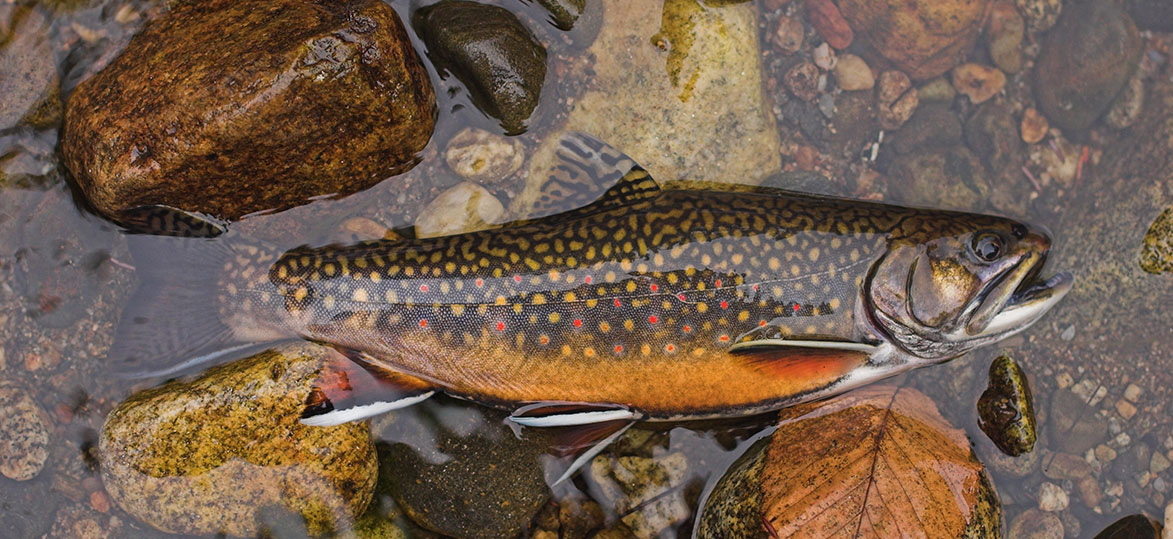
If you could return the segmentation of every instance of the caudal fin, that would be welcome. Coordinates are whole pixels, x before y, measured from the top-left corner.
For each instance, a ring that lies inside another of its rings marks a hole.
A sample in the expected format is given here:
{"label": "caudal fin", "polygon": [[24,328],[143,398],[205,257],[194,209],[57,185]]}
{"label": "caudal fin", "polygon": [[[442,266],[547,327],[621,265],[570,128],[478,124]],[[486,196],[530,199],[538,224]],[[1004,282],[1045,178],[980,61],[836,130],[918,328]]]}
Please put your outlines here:
{"label": "caudal fin", "polygon": [[[231,237],[209,238],[131,234],[127,237],[139,281],[137,289],[123,310],[112,347],[107,356],[108,368],[122,376],[141,378],[174,374],[199,365],[203,365],[253,345],[237,341],[231,329],[220,320],[218,280],[225,265],[236,256]],[[176,214],[176,218],[188,222],[193,216]],[[156,216],[167,209],[151,209]]]}

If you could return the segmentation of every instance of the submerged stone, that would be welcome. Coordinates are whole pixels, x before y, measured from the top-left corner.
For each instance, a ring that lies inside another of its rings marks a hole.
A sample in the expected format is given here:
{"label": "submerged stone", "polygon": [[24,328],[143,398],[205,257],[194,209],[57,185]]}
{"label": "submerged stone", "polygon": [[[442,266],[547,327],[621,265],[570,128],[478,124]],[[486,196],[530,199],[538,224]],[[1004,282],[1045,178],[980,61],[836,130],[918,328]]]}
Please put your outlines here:
{"label": "submerged stone", "polygon": [[1094,539],[1156,539],[1161,536],[1161,527],[1144,514],[1135,514],[1121,518],[1097,534]]}
{"label": "submerged stone", "polygon": [[928,207],[967,209],[981,208],[990,198],[991,188],[988,177],[980,160],[967,148],[960,146],[953,146],[947,148],[911,153],[897,157],[890,174],[894,181],[890,183],[891,194],[895,195],[900,203]]}
{"label": "submerged stone", "polygon": [[555,26],[562,30],[571,30],[582,14],[586,7],[586,0],[536,0],[537,3],[547,10],[550,14],[551,20]]}
{"label": "submerged stone", "polygon": [[946,72],[968,55],[978,37],[987,9],[988,0],[839,0],[839,8],[855,32],[857,43],[862,43],[861,52],[871,60],[885,60],[893,67],[905,72],[913,79],[920,80],[932,78]]}
{"label": "submerged stone", "polygon": [[211,0],[182,3],[145,27],[105,69],[80,84],[67,103],[62,146],[66,163],[97,211],[115,219],[120,211],[144,204],[163,204],[232,219],[258,210],[283,209],[307,202],[311,197],[358,191],[411,167],[431,136],[435,118],[435,100],[430,80],[394,10],[384,3],[372,0],[342,3],[313,0]]}
{"label": "submerged stone", "polygon": [[1057,24],[1048,32],[1034,69],[1034,90],[1040,109],[1054,125],[1066,129],[1080,130],[1088,128],[1105,112],[1136,70],[1143,43],[1132,20],[1116,2],[1071,2]]}
{"label": "submerged stone", "polygon": [[1173,206],[1161,213],[1150,226],[1144,237],[1139,266],[1147,272],[1155,274],[1173,272]]}
{"label": "submerged stone", "polygon": [[1031,391],[1025,374],[1016,362],[1008,356],[1004,355],[994,360],[990,366],[988,387],[982,394],[978,402],[979,426],[1001,451],[1012,456],[1017,456],[1032,450],[1037,438],[1037,428]]}
{"label": "submerged stone", "polygon": [[47,414],[37,403],[23,385],[0,379],[0,475],[16,481],[25,481],[33,478],[41,472],[49,456],[49,447],[52,424]]}
{"label": "submerged stone", "polygon": [[41,128],[57,125],[61,118],[62,108],[59,90],[59,83],[49,36],[50,30],[50,21],[38,6],[11,5],[0,5],[0,97],[0,132],[21,124]]}
{"label": "submerged stone", "polygon": [[499,120],[508,133],[524,132],[527,121],[537,105],[546,73],[546,50],[512,13],[502,7],[458,0],[443,2],[421,9],[414,18],[417,30],[428,47],[429,53],[439,66],[446,68],[465,84],[478,107],[487,114]]}
{"label": "submerged stone", "polygon": [[104,483],[112,498],[128,513],[161,530],[172,533],[256,535],[262,512],[275,510],[301,516],[309,533],[318,534],[350,527],[370,502],[377,475],[375,452],[366,423],[356,422],[330,427],[313,427],[300,424],[300,415],[313,384],[326,361],[342,359],[326,347],[297,342],[228,365],[216,367],[191,382],[179,381],[135,394],[115,408],[107,418],[98,443]]}

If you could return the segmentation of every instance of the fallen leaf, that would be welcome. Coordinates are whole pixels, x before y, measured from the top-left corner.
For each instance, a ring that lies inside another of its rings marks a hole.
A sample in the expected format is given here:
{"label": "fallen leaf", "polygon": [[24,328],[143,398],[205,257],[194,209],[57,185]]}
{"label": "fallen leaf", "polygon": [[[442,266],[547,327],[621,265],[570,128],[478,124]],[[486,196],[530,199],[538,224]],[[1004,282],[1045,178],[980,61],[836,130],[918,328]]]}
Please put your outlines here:
{"label": "fallen leaf", "polygon": [[780,537],[997,537],[1001,529],[1001,512],[993,486],[981,463],[973,455],[966,433],[949,425],[929,398],[915,390],[888,385],[857,390],[835,400],[785,409],[777,430],[747,451],[714,488],[705,505],[698,528],[699,537],[722,537],[733,531]]}

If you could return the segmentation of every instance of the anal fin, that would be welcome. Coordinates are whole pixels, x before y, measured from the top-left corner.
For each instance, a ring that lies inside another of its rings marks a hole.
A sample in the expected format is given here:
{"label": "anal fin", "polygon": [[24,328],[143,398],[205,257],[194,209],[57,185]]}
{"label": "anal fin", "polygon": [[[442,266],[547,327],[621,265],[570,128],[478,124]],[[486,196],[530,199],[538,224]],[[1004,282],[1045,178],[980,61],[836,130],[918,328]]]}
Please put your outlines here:
{"label": "anal fin", "polygon": [[521,407],[510,416],[510,420],[520,425],[532,427],[560,427],[586,425],[615,421],[627,421],[641,419],[640,414],[620,405],[595,404],[590,403],[548,402],[540,402]]}
{"label": "anal fin", "polygon": [[434,394],[434,388],[426,381],[408,374],[376,367],[367,362],[353,359],[358,358],[357,354],[348,354],[326,363],[319,372],[305,403],[301,418],[301,424],[316,426],[331,426],[364,419],[389,411],[407,407],[427,399]]}

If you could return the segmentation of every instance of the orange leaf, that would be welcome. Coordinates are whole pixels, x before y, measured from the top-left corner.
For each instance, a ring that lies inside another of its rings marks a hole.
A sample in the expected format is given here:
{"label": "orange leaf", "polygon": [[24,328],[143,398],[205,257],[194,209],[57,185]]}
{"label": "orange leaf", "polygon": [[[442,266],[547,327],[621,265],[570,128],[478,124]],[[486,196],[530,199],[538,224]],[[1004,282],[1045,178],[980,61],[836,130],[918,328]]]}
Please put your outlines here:
{"label": "orange leaf", "polygon": [[[747,519],[754,512],[760,517],[756,526],[763,535],[782,537],[996,537],[1001,528],[1001,517],[996,495],[982,465],[973,455],[966,435],[942,418],[932,400],[915,390],[888,385],[861,389],[832,401],[801,406],[784,411],[778,430],[743,456],[719,483],[707,501],[698,531],[701,537],[722,535],[726,531],[754,527]],[[733,510],[727,497],[743,496],[752,509],[747,511],[745,503]]]}

